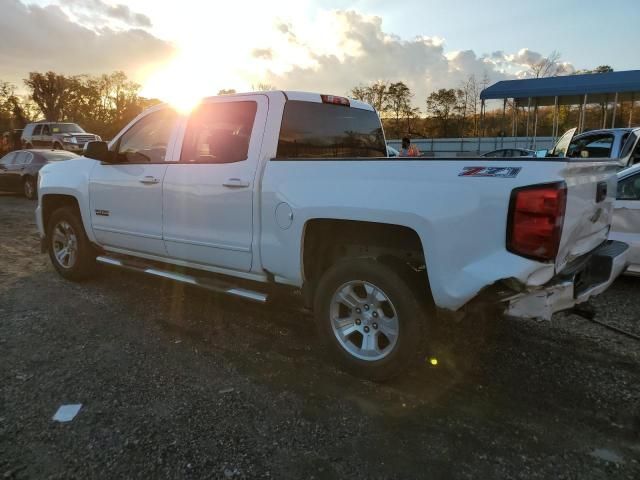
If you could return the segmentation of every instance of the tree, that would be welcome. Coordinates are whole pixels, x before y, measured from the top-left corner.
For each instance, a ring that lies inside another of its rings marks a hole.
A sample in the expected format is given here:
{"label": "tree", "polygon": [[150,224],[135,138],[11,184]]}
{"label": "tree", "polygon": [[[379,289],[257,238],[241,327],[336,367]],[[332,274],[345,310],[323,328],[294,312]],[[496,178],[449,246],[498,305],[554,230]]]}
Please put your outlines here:
{"label": "tree", "polygon": [[550,53],[548,57],[545,57],[530,66],[530,72],[534,78],[538,78],[553,77],[561,75],[567,72],[566,66],[560,62],[561,54],[555,50]]}
{"label": "tree", "polygon": [[237,93],[235,89],[223,89],[219,90],[217,95],[229,95]]}
{"label": "tree", "polygon": [[68,105],[71,83],[70,79],[62,75],[50,71],[45,73],[33,72],[29,73],[29,78],[24,81],[26,86],[30,89],[30,96],[42,112],[46,120],[51,121],[58,121],[62,119],[64,110]]}
{"label": "tree", "polygon": [[601,65],[593,69],[587,69],[579,70],[574,73],[578,74],[590,74],[605,73],[609,73],[614,72],[614,70],[611,66],[607,65]]}
{"label": "tree", "polygon": [[428,97],[426,102],[427,108],[427,112],[436,119],[440,129],[440,133],[442,137],[448,137],[448,129],[450,120],[455,111],[459,96],[460,96],[460,90],[454,89],[445,89],[443,88],[431,93]]}
{"label": "tree", "polygon": [[377,81],[369,85],[360,85],[352,89],[350,93],[351,97],[365,102],[371,104],[380,114],[384,111],[388,102],[389,92],[389,84],[385,81]]}
{"label": "tree", "polygon": [[411,108],[411,99],[413,95],[409,87],[402,82],[397,82],[389,85],[387,89],[386,105],[385,105],[384,109],[390,112],[395,118],[395,127],[397,136],[401,136],[400,121],[400,116]]}

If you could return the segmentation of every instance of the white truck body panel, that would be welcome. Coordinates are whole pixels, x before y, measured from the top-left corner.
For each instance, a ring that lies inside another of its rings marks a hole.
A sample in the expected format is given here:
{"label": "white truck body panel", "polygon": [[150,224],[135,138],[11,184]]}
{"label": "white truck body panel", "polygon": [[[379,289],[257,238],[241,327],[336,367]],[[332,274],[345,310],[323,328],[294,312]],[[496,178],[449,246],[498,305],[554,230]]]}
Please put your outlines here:
{"label": "white truck body panel", "polygon": [[[164,164],[106,164],[85,158],[47,166],[41,170],[37,216],[41,236],[45,234],[42,218],[42,199],[49,194],[69,194],[77,199],[89,240],[107,250],[264,282],[271,277],[277,282],[300,287],[305,281],[303,258],[305,229],[309,221],[320,219],[364,221],[404,226],[416,232],[422,242],[434,304],[449,311],[461,308],[482,290],[504,279],[514,279],[530,291],[540,290],[570,261],[596,248],[607,239],[616,185],[615,164],[608,162],[569,162],[565,159],[437,159],[370,159],[274,160],[286,100],[298,100],[321,103],[321,95],[301,92],[267,92],[219,97],[204,102],[257,101],[258,107],[246,161],[223,164],[179,164],[187,118],[179,119],[168,144]],[[506,249],[505,242],[510,195],[514,188],[550,182],[565,182],[569,191],[559,253],[555,262],[544,263],[513,254]],[[510,177],[482,176],[461,176],[464,167],[513,167],[518,173]],[[597,203],[595,187],[598,182],[607,182],[608,197]],[[373,110],[369,105],[353,100],[350,108]],[[110,210],[111,216],[99,215],[101,210]],[[154,183],[142,183],[147,177],[158,181]],[[131,125],[150,112],[143,113]],[[114,146],[122,133],[111,142]]]}

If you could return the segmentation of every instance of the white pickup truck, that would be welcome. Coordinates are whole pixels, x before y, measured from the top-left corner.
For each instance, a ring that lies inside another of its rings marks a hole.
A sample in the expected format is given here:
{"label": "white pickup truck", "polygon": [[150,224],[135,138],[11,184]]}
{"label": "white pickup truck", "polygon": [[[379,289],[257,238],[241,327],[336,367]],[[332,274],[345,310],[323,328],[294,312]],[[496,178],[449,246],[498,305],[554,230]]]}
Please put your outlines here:
{"label": "white pickup truck", "polygon": [[616,163],[601,159],[465,159],[386,158],[386,144],[380,120],[371,105],[330,95],[277,91],[206,98],[191,114],[181,115],[167,106],[155,106],[135,119],[109,143],[90,142],[83,157],[45,167],[39,172],[37,226],[56,270],[64,277],[76,281],[90,276],[97,262],[138,271],[265,303],[286,288],[315,313],[320,334],[349,371],[378,381],[400,373],[418,354],[428,340],[427,327],[438,319],[495,307],[514,317],[549,319],[557,311],[568,309],[605,290],[626,267],[626,243],[607,241],[616,189]]}

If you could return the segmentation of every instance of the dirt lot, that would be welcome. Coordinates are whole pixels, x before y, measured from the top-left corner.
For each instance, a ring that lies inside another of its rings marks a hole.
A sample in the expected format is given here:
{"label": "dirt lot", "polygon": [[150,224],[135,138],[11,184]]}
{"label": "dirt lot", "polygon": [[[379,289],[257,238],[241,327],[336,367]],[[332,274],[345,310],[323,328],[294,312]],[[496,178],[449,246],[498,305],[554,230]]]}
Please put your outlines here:
{"label": "dirt lot", "polygon": [[[107,270],[90,283],[72,284],[59,278],[39,251],[33,216],[34,203],[16,196],[0,196],[0,473],[3,478],[317,478],[497,478],[640,479],[640,344],[574,316],[559,316],[552,325],[510,321],[465,322],[447,329],[431,347],[439,365],[425,364],[395,382],[382,385],[357,380],[337,370],[322,354],[309,318],[293,311],[257,306],[133,274]],[[600,319],[640,334],[640,280],[624,278],[596,302]],[[72,422],[62,425],[51,420],[59,405],[82,402],[82,410]]]}

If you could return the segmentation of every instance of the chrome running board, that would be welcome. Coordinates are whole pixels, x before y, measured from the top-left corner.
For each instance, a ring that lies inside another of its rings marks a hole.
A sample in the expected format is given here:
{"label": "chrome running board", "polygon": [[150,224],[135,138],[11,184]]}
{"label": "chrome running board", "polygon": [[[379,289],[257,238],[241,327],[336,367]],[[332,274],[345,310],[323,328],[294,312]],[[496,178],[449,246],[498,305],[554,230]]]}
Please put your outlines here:
{"label": "chrome running board", "polygon": [[121,268],[164,278],[179,282],[196,286],[210,290],[215,292],[239,297],[261,303],[266,303],[268,299],[268,295],[263,293],[238,287],[227,282],[209,277],[200,277],[171,271],[145,265],[137,260],[128,261],[117,258],[102,255],[96,257],[96,261],[105,265]]}

